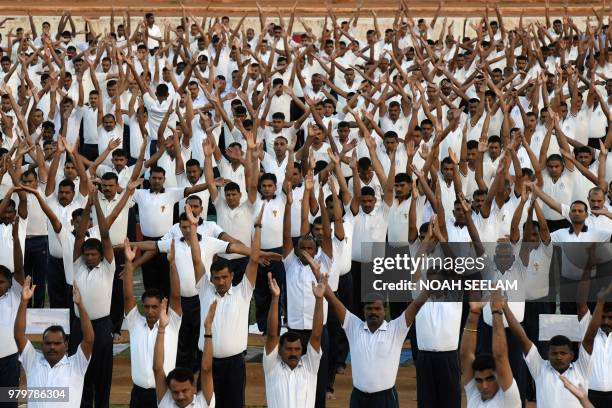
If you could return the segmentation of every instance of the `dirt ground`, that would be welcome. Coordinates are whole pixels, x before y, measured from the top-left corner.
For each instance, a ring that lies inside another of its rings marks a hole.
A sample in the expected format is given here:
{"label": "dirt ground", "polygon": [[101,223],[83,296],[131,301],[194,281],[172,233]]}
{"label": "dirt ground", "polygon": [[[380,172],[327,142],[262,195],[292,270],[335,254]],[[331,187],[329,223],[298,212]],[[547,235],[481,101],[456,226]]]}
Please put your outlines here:
{"label": "dirt ground", "polygon": [[[112,405],[123,405],[129,403],[130,394],[132,386],[130,374],[130,368],[129,357],[116,357],[114,361],[112,390],[111,401]],[[263,369],[261,363],[247,363],[247,375],[246,402],[248,407],[266,406]],[[411,408],[416,406],[416,372],[414,367],[400,367],[398,374],[397,386],[401,403],[401,407]],[[352,387],[350,369],[350,364],[344,375],[338,375],[336,381],[336,399],[328,401],[327,407],[332,408],[347,408]]]}

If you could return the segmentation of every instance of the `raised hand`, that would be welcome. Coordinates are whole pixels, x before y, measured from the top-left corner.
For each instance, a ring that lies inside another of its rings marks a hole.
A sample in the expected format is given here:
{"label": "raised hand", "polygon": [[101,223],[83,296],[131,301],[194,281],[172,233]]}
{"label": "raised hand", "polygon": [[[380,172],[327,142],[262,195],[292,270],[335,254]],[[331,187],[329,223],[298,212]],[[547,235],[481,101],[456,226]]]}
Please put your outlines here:
{"label": "raised hand", "polygon": [[168,301],[167,297],[162,300],[160,311],[159,322],[159,326],[160,328],[164,328],[168,326],[169,322],[169,318],[167,310]]}
{"label": "raised hand", "polygon": [[326,274],[322,274],[320,279],[316,285],[314,281],[312,283],[312,289],[313,293],[316,298],[322,299],[324,296],[328,281],[328,275]]}
{"label": "raised hand", "polygon": [[185,210],[187,217],[190,222],[192,226],[197,226],[199,222],[199,221],[195,216],[191,207],[189,204],[185,204]]}
{"label": "raised hand", "polygon": [[136,190],[135,189],[143,183],[144,179],[143,178],[139,178],[135,180],[130,182],[129,182],[127,187],[128,191],[132,192]]}
{"label": "raised hand", "polygon": [[33,297],[35,289],[37,285],[32,285],[32,279],[30,275],[27,275],[25,278],[24,283],[21,294],[23,302],[24,301],[28,301]]}
{"label": "raised hand", "polygon": [[126,237],[124,240],[124,250],[125,258],[131,262],[135,259],[136,255],[136,254],[135,250],[131,247],[129,239]]}
{"label": "raised hand", "polygon": [[273,297],[277,298],[280,297],[280,288],[276,281],[272,276],[272,272],[268,272],[268,283],[270,291]]}
{"label": "raised hand", "polygon": [[78,287],[75,281],[73,284],[73,300],[74,304],[78,306],[81,305],[82,299],[79,288]]}

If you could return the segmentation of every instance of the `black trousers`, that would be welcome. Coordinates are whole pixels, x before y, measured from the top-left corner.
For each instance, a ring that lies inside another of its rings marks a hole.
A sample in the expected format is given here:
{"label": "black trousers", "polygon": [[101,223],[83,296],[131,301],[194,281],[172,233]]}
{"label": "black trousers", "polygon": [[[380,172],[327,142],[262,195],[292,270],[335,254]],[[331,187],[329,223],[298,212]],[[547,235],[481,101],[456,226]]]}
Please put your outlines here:
{"label": "black trousers", "polygon": [[46,290],[48,263],[48,240],[47,236],[30,237],[25,239],[24,262],[24,272],[26,276],[31,276],[33,284],[36,285],[33,301],[28,306],[38,308],[44,308],[44,303]]}
{"label": "black trousers", "polygon": [[215,398],[219,407],[236,408],[243,408],[245,404],[246,366],[244,357],[246,352],[232,356],[223,358],[213,358],[212,366],[212,370],[214,386]]}
{"label": "black trousers", "polygon": [[365,393],[355,388],[353,388],[350,399],[350,408],[399,408],[399,398],[395,386],[389,389],[373,393]]}
{"label": "black trousers", "polygon": [[177,367],[191,368],[194,372],[198,371],[201,363],[198,357],[198,343],[201,323],[199,298],[197,295],[192,297],[181,297],[181,303],[183,315],[179,331],[176,364]]}
{"label": "black trousers", "polygon": [[[110,315],[99,319],[92,320],[92,324],[95,334],[95,338],[90,362],[85,375],[81,405],[82,408],[97,407],[95,408],[109,407],[110,392],[112,380],[113,358],[113,327]],[[72,326],[70,340],[70,355],[74,354],[83,338],[83,334],[81,328],[80,319],[76,318]]]}
{"label": "black trousers", "polygon": [[237,286],[241,282],[246,270],[246,267],[249,261],[249,257],[243,257],[235,259],[229,260],[230,268],[234,275],[232,283],[233,286]]}
{"label": "black trousers", "polygon": [[[324,408],[325,406],[328,377],[329,351],[329,338],[326,326],[324,324],[321,339],[321,347],[322,355],[317,376],[317,383],[315,404],[315,408]],[[308,343],[311,335],[311,330],[296,330],[289,328],[288,330],[299,335],[302,346],[302,353],[306,355]]]}
{"label": "black trousers", "polygon": [[[254,295],[256,311],[256,319],[259,330],[265,334],[267,331],[267,317],[271,302],[271,297],[268,284],[268,279],[267,275],[269,271],[281,289],[281,303],[279,306],[279,323],[280,321],[281,308],[286,310],[286,300],[285,271],[284,264],[280,261],[273,261],[267,266],[260,265],[258,269],[258,274],[254,290]],[[282,248],[275,248],[271,249],[263,249],[266,251],[280,253],[282,254]]]}
{"label": "black trousers", "polygon": [[[329,338],[329,352],[328,375],[327,390],[333,392],[334,388],[337,367],[346,367],[346,361],[348,356],[349,348],[348,340],[340,322],[333,308],[328,308],[328,314],[327,327]],[[339,277],[338,289],[335,293],[336,297],[348,308],[352,303],[352,298],[353,294],[352,287],[352,275],[348,273]]]}
{"label": "black trousers", "polygon": [[419,350],[418,357],[416,361],[418,408],[436,408],[440,407],[451,408],[461,408],[461,392],[459,359],[457,351],[434,352]]}
{"label": "black trousers", "polygon": [[[163,253],[158,253],[154,258],[142,265],[143,284],[146,290],[153,288],[159,289],[163,294],[164,296],[168,297],[170,293],[169,266],[167,259],[167,254]],[[146,241],[159,241],[162,237],[142,237]]]}
{"label": "black trousers", "polygon": [[121,334],[121,328],[124,318],[123,280],[119,277],[126,259],[122,248],[116,248],[114,251],[115,262],[116,266],[114,280],[113,279],[112,298],[110,315],[113,326],[113,333],[117,334]]}
{"label": "black trousers", "polygon": [[[18,357],[18,353],[17,353],[1,358],[0,359],[0,387],[8,387],[15,388],[19,387],[20,371],[20,365]],[[17,408],[18,404],[17,402],[0,402],[0,408]]]}
{"label": "black trousers", "polygon": [[371,263],[363,263],[355,261],[352,261],[351,266],[351,271],[353,287],[353,296],[352,309],[348,308],[352,313],[361,319],[364,320],[363,310],[362,306],[361,279],[361,274],[362,268],[371,268]]}
{"label": "black trousers", "polygon": [[[524,360],[521,346],[518,340],[508,327],[505,331],[507,342],[508,357],[511,369],[518,388],[523,406],[524,406],[527,394],[528,376],[528,370]],[[478,336],[477,353],[492,353],[492,341],[493,331],[492,327],[485,323],[481,315],[478,330]]]}
{"label": "black trousers", "polygon": [[50,256],[48,258],[47,287],[49,296],[50,306],[52,308],[67,308],[72,307],[71,299],[67,295],[67,285],[63,263],[63,259]]}
{"label": "black trousers", "polygon": [[604,392],[592,390],[588,390],[588,398],[595,408],[608,408],[612,406],[612,391]]}
{"label": "black trousers", "polygon": [[129,407],[132,408],[148,408],[157,406],[157,402],[156,389],[154,388],[147,389],[140,387],[134,384],[131,393]]}
{"label": "black trousers", "polygon": [[81,154],[89,160],[93,162],[97,159],[99,155],[98,146],[97,144],[87,144],[83,143],[80,148]]}

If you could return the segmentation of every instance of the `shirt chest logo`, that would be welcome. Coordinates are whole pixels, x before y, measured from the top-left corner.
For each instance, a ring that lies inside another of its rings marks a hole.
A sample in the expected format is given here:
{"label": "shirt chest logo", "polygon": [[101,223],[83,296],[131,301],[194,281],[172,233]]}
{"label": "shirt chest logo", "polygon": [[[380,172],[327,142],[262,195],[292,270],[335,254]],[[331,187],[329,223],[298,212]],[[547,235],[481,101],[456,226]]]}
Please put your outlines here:
{"label": "shirt chest logo", "polygon": [[167,205],[161,205],[160,210],[161,208],[161,212],[165,212],[166,206]]}

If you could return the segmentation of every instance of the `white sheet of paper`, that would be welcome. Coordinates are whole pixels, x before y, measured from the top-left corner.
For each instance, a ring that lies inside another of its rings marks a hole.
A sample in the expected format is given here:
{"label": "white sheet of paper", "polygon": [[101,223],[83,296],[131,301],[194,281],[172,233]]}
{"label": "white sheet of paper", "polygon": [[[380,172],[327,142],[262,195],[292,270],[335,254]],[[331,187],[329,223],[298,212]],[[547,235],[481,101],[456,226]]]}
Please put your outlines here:
{"label": "white sheet of paper", "polygon": [[582,341],[582,337],[579,323],[576,315],[541,314],[539,317],[539,341],[548,341],[553,337],[557,335],[563,335],[574,341]]}
{"label": "white sheet of paper", "polygon": [[69,309],[66,308],[62,309],[44,309],[28,308],[26,318],[26,334],[42,334],[49,326],[56,325],[62,326],[66,334],[70,334],[70,322]]}

